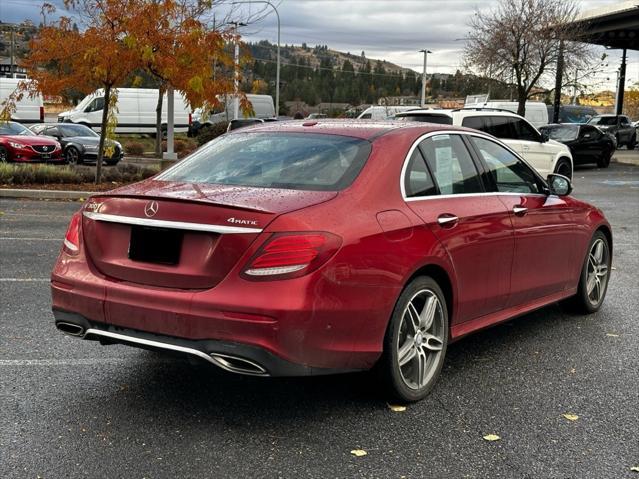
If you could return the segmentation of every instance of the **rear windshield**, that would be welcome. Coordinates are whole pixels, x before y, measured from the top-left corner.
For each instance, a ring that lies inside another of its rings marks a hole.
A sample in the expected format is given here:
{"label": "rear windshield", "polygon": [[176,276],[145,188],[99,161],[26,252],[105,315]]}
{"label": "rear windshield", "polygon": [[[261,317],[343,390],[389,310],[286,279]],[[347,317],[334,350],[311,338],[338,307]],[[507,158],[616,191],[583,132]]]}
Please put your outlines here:
{"label": "rear windshield", "polygon": [[342,189],[350,185],[360,172],[371,151],[371,144],[367,140],[337,135],[271,132],[267,133],[248,132],[222,136],[212,141],[178,164],[155,178],[165,181],[187,182],[258,187],[329,191]]}
{"label": "rear windshield", "polygon": [[405,121],[424,122],[439,124],[453,125],[452,118],[446,115],[428,114],[404,114],[396,116],[397,120]]}
{"label": "rear windshield", "polygon": [[577,138],[579,133],[579,125],[554,125],[550,126],[542,127],[542,131],[546,131],[551,139],[559,141],[569,141],[573,140]]}
{"label": "rear windshield", "polygon": [[595,117],[590,120],[589,123],[607,126],[608,125],[616,125],[617,123],[617,119],[614,115],[610,117]]}

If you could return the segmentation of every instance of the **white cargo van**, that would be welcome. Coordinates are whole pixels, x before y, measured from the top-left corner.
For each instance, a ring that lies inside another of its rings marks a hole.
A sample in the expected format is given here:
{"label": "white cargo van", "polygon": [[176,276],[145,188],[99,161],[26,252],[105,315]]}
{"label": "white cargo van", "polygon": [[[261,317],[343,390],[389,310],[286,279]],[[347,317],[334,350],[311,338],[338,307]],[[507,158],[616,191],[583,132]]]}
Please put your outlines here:
{"label": "white cargo van", "polygon": [[[222,105],[210,111],[207,115],[203,115],[202,108],[198,108],[193,112],[191,125],[189,129],[189,136],[195,136],[201,128],[222,122],[227,124],[234,119],[234,110],[237,99],[233,96],[229,96],[224,99],[218,96]],[[246,94],[247,99],[251,104],[254,114],[252,115],[244,115],[240,107],[238,108],[239,118],[253,118],[264,119],[276,117],[276,114],[273,99],[270,95]]]}
{"label": "white cargo van", "polygon": [[[24,124],[41,123],[44,121],[44,108],[43,99],[41,94],[31,98],[25,93],[20,101],[16,102],[16,108],[11,116],[11,120],[17,122]],[[27,79],[5,78],[0,78],[0,110],[4,107],[3,103],[17,88],[20,81],[28,81]]]}
{"label": "white cargo van", "polygon": [[416,106],[371,106],[362,112],[357,118],[360,119],[383,120],[392,119],[394,115],[398,113],[420,108]]}
{"label": "white cargo van", "polygon": [[[549,123],[548,108],[546,104],[542,102],[534,102],[528,101],[526,104],[525,113],[524,117],[537,128],[547,125]],[[466,102],[465,107],[486,108],[491,108],[509,111],[517,114],[518,106],[518,102],[506,100],[487,100],[489,101],[471,102]]]}
{"label": "white cargo van", "polygon": [[[117,113],[117,120],[116,133],[156,133],[156,111],[159,89],[127,88],[118,88]],[[84,98],[74,109],[60,113],[58,117],[58,122],[68,122],[82,124],[99,131],[101,126],[104,103],[104,91],[100,89]],[[190,109],[186,101],[180,92],[174,92],[174,126],[176,132],[186,132],[190,122]],[[167,98],[165,93],[163,98],[162,109],[162,123],[164,127],[167,122]]]}

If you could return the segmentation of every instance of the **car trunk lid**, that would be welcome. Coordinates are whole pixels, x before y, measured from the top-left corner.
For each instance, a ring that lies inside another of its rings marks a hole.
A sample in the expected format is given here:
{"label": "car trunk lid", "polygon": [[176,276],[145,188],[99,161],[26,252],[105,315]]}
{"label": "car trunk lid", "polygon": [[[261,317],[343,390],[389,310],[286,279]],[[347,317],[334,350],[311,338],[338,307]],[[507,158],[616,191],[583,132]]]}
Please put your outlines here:
{"label": "car trunk lid", "polygon": [[107,194],[94,196],[83,208],[83,231],[84,245],[90,258],[100,272],[113,279],[154,286],[183,289],[205,289],[213,287],[224,278],[266,226],[278,215],[326,201],[336,196],[336,192],[324,192],[162,182],[152,180],[140,184],[119,189]]}

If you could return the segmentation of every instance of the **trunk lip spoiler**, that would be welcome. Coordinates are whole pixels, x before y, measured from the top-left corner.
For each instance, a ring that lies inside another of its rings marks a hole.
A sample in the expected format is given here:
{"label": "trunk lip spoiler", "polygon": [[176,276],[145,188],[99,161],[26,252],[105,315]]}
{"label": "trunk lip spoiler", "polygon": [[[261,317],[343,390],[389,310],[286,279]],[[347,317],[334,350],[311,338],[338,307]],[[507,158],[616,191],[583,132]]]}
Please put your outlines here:
{"label": "trunk lip spoiler", "polygon": [[88,211],[84,211],[83,216],[94,221],[98,221],[125,224],[140,226],[147,226],[194,231],[218,233],[219,234],[244,234],[251,233],[253,234],[260,233],[264,230],[260,228],[251,228],[235,226],[209,224],[145,218],[108,214]]}

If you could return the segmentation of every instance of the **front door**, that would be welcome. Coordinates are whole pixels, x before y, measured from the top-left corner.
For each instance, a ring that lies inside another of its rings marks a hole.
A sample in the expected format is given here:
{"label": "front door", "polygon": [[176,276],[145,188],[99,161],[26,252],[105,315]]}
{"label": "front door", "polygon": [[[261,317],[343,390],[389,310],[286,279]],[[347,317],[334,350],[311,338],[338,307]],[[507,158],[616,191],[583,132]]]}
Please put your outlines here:
{"label": "front door", "polygon": [[514,243],[512,226],[507,209],[497,196],[486,194],[476,166],[472,159],[461,135],[440,134],[423,140],[411,158],[406,174],[405,187],[408,205],[428,226],[446,249],[454,266],[458,288],[457,306],[455,322],[468,321],[502,309],[506,304],[509,292]]}
{"label": "front door", "polygon": [[508,306],[517,306],[545,296],[561,292],[570,286],[569,284],[575,252],[573,240],[577,232],[572,208],[561,198],[546,194],[543,183],[527,165],[505,148],[493,141],[486,138],[473,137],[472,141],[485,163],[495,191],[499,193],[499,198],[508,210],[514,230],[515,247],[512,268],[512,280]]}

